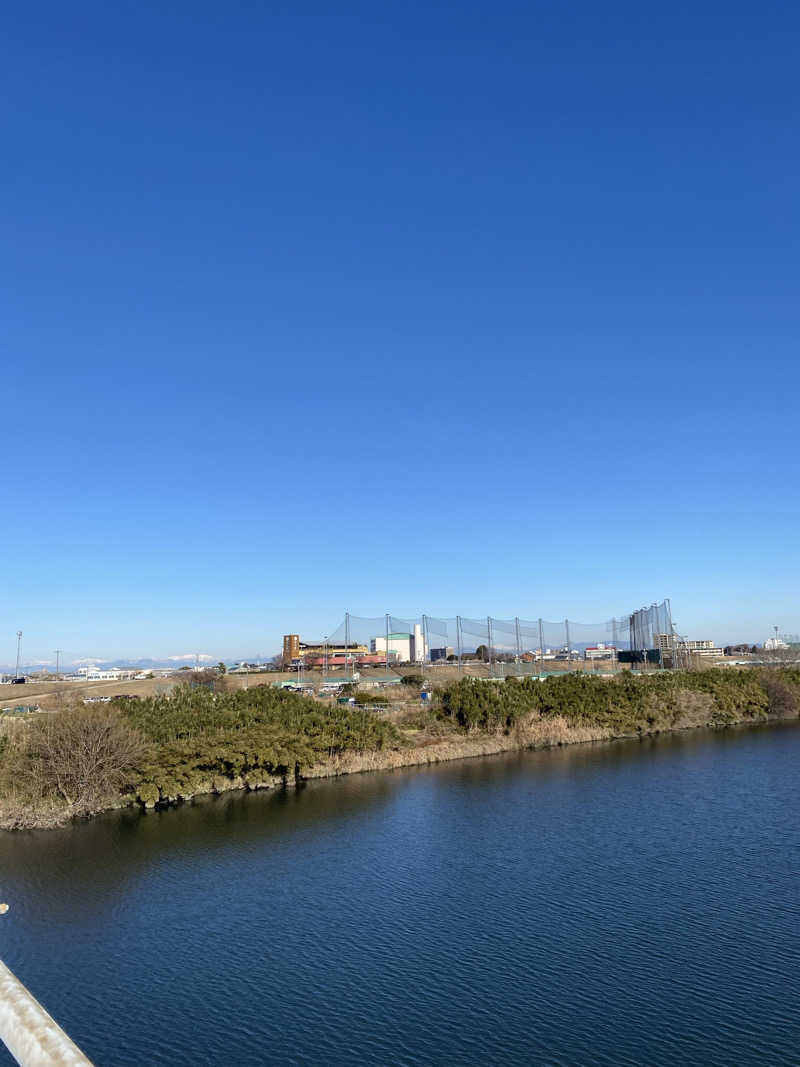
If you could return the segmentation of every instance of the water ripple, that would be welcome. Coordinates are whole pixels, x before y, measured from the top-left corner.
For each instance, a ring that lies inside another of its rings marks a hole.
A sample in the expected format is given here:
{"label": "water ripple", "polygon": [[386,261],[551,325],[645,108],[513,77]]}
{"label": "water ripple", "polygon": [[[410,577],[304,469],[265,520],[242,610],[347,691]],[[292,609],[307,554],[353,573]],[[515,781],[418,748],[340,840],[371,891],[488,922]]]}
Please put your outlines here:
{"label": "water ripple", "polygon": [[0,842],[0,890],[14,907],[4,924],[2,954],[100,1067],[295,1064],[421,1065],[502,1063],[506,1065],[786,1065],[798,1063],[800,970],[799,728],[715,734],[472,761],[459,765],[313,784],[297,794],[228,796],[142,817],[118,814],[62,832],[2,838]]}

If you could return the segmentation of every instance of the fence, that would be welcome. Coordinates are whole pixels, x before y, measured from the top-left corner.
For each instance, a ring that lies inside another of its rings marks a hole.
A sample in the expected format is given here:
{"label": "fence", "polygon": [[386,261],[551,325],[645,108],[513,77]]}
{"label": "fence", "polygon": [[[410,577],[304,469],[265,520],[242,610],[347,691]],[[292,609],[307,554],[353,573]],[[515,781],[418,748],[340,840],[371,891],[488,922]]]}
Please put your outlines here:
{"label": "fence", "polygon": [[[544,670],[547,662],[560,661],[560,666],[578,661],[591,662],[616,661],[619,651],[638,651],[660,647],[659,635],[673,635],[669,600],[599,623],[583,623],[568,619],[558,622],[539,619],[453,616],[441,617],[425,614],[414,617],[399,617],[388,613],[382,616],[364,617],[349,614],[323,639],[326,646],[346,658],[365,654],[381,658],[387,666],[392,662],[411,662],[423,665],[445,660],[461,664],[477,656],[491,666],[505,667],[497,673],[526,673],[526,665],[538,665],[538,670]],[[512,663],[519,669],[512,672],[507,669]]]}

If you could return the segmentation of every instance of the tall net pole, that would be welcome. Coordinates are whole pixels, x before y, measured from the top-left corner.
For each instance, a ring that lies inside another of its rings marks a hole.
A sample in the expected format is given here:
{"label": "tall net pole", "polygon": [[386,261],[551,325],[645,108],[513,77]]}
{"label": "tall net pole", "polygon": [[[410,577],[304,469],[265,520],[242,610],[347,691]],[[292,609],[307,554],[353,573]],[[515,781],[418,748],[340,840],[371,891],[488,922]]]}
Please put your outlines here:
{"label": "tall net pole", "polygon": [[540,617],[538,621],[540,645],[540,653],[541,673],[544,674],[544,649],[543,626],[543,622]]}
{"label": "tall net pole", "polygon": [[487,616],[487,630],[489,671],[490,677],[493,673],[493,652],[492,643],[493,639],[492,634],[491,617]]}
{"label": "tall net pole", "polygon": [[462,669],[462,644],[461,621],[461,617],[456,615],[456,636],[457,642],[458,668],[460,673]]}
{"label": "tall net pole", "polygon": [[660,636],[664,631],[661,624],[661,618],[658,605],[653,602],[652,609],[652,617],[655,622],[653,629],[653,643],[657,642],[659,658],[659,666],[661,670],[664,666],[663,647],[663,642]]}
{"label": "tall net pole", "polygon": [[671,655],[671,665],[673,669],[677,669],[677,651],[673,625],[671,615],[671,604],[669,598],[664,600],[665,610],[665,626],[669,635],[669,644]]}
{"label": "tall net pole", "polygon": [[521,647],[520,624],[519,617],[515,617],[515,626],[516,648],[516,660],[518,664],[521,662]]}
{"label": "tall net pole", "polygon": [[[345,643],[344,666],[345,673],[347,671],[348,661],[349,636],[350,624],[350,617],[349,612],[346,612],[345,619]],[[354,673],[352,670],[351,675]]]}
{"label": "tall net pole", "polygon": [[386,613],[385,618],[385,668],[388,675],[389,668],[389,635],[390,617],[388,613]]}
{"label": "tall net pole", "polygon": [[568,669],[571,669],[571,648],[569,627],[569,623],[567,619],[565,619],[565,632],[566,636],[567,658]]}

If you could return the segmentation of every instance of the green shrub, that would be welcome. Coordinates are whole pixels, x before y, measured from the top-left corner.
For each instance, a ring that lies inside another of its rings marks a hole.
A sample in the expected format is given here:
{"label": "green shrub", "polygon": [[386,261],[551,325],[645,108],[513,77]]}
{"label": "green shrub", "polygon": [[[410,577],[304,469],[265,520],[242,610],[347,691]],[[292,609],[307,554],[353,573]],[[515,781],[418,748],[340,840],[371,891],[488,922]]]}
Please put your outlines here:
{"label": "green shrub", "polygon": [[153,743],[139,770],[138,782],[134,790],[142,800],[152,798],[154,789],[164,799],[188,794],[216,779],[293,777],[317,761],[351,751],[359,752],[379,750],[401,744],[401,737],[392,724],[358,707],[323,704],[303,695],[272,688],[249,689],[220,694],[201,688],[179,687],[170,697],[153,697],[134,704],[125,703],[119,708],[128,721]]}
{"label": "green shrub", "polygon": [[717,669],[697,672],[666,672],[643,676],[626,671],[611,680],[577,672],[554,676],[541,681],[531,678],[508,678],[501,684],[491,684],[475,679],[464,678],[442,690],[438,715],[453,721],[465,730],[509,731],[523,716],[564,717],[572,726],[599,726],[620,734],[670,727],[680,721],[680,693],[706,694],[711,703],[710,723],[723,725],[743,720],[764,718],[768,713],[794,717],[800,709],[800,671],[763,672]]}
{"label": "green shrub", "polygon": [[389,703],[388,698],[381,694],[370,691],[357,691],[353,694],[356,705],[374,705],[385,706]]}

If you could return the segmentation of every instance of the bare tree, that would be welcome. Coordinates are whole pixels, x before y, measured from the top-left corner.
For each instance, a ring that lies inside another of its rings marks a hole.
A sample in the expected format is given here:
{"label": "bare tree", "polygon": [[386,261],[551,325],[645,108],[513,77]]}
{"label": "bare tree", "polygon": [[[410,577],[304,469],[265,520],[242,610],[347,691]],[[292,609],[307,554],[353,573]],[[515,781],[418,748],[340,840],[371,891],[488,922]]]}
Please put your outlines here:
{"label": "bare tree", "polygon": [[800,707],[800,692],[784,678],[781,671],[771,668],[766,668],[761,675],[761,683],[767,694],[769,702],[769,713],[782,718],[797,718]]}
{"label": "bare tree", "polygon": [[26,729],[20,731],[6,761],[6,773],[20,791],[26,792],[33,798],[57,798],[76,814],[99,810],[115,797],[127,782],[133,769],[146,753],[146,742],[127,722],[118,709],[102,705],[74,707],[63,711],[43,715],[26,724]]}

